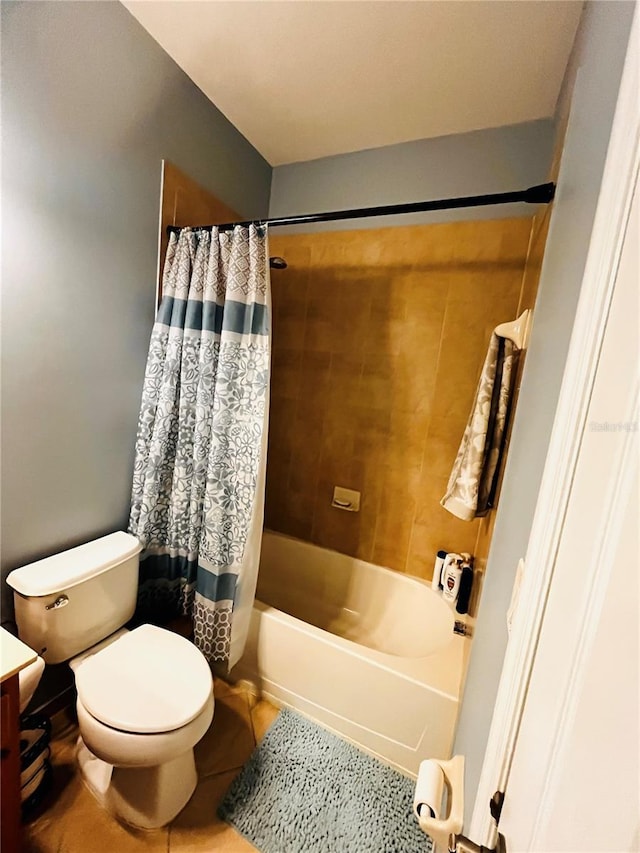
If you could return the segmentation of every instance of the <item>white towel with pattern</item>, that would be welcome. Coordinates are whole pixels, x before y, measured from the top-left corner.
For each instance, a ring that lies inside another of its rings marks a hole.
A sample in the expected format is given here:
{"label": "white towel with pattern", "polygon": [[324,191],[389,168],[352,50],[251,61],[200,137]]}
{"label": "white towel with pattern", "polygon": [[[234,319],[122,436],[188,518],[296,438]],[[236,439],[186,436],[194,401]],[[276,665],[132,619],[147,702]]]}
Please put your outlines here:
{"label": "white towel with pattern", "polygon": [[512,397],[512,383],[517,362],[518,351],[513,343],[493,333],[483,367],[478,387],[471,411],[451,473],[446,492],[440,503],[446,509],[458,518],[469,521],[486,514],[494,502],[501,457],[503,452]]}

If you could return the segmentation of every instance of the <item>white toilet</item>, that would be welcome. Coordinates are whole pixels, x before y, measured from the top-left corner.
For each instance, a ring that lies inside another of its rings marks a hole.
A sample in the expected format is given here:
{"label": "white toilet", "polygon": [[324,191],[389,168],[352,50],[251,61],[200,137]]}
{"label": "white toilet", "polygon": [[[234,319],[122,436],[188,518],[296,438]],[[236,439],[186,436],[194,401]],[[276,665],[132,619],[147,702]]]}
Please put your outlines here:
{"label": "white toilet", "polygon": [[69,662],[75,674],[79,728],[78,760],[85,783],[104,806],[118,818],[139,828],[155,828],[170,822],[187,803],[197,783],[193,748],[209,728],[214,712],[213,683],[210,667],[201,652],[185,638],[161,628],[145,624],[131,631],[121,628],[134,614],[137,594],[140,544],[132,535],[118,532],[11,572],[6,580],[13,589],[19,637],[48,663]]}

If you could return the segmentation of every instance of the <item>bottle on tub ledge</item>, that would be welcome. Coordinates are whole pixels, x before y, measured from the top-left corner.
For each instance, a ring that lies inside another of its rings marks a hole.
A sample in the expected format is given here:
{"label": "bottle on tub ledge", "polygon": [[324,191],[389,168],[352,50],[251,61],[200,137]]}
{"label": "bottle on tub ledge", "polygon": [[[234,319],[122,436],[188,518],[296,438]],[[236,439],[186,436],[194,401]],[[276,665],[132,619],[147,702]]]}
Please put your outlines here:
{"label": "bottle on tub ledge", "polygon": [[464,552],[460,554],[454,552],[438,551],[435,563],[432,584],[433,590],[442,589],[443,598],[449,603],[456,606],[456,611],[461,614],[466,614],[468,610],[473,580],[473,559],[471,554]]}
{"label": "bottle on tub ledge", "polygon": [[463,553],[463,561],[461,565],[461,574],[456,607],[456,611],[460,614],[464,614],[468,613],[474,576],[473,565],[473,557],[467,553]]}

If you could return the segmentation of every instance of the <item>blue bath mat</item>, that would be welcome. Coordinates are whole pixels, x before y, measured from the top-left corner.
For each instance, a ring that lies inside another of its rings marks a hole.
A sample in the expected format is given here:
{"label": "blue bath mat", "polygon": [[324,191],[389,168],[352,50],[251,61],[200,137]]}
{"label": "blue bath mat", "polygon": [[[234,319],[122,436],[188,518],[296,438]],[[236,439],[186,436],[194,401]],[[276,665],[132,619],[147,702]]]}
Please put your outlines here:
{"label": "blue bath mat", "polygon": [[431,841],[420,829],[412,810],[414,782],[309,721],[286,709],[281,712],[228,791],[218,810],[218,815],[233,826],[263,853],[430,853]]}

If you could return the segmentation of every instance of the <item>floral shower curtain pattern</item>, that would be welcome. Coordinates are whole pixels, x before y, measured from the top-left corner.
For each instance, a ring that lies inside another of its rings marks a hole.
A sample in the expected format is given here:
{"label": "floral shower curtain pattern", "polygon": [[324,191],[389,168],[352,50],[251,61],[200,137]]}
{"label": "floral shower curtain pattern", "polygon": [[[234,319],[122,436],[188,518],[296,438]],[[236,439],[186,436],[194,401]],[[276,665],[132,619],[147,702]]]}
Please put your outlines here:
{"label": "floral shower curtain pattern", "polygon": [[251,225],[248,229],[238,226],[232,231],[186,229],[170,237],[163,277],[163,297],[150,342],[137,435],[129,529],[142,543],[138,613],[154,622],[182,614],[193,618],[195,642],[209,660],[233,665],[243,652],[255,592],[263,521],[270,358],[270,299],[266,229]]}

